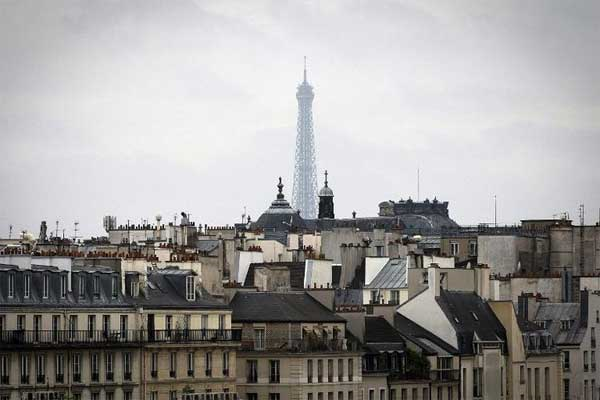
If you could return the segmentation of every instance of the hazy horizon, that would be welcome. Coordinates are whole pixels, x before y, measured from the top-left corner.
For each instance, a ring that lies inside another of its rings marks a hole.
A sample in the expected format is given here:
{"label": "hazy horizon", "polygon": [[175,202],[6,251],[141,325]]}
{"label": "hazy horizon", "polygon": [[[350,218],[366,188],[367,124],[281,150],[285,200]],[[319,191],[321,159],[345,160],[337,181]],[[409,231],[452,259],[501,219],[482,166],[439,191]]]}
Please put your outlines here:
{"label": "hazy horizon", "polygon": [[165,223],[184,210],[199,224],[222,225],[239,222],[244,209],[256,220],[275,197],[277,177],[283,176],[285,197],[291,200],[297,109],[295,90],[302,79],[303,57],[308,57],[308,79],[315,91],[313,109],[318,171],[329,170],[329,183],[335,194],[336,217],[376,216],[379,201],[417,198],[417,167],[420,171],[420,197],[448,201],[452,219],[466,225],[494,221],[494,194],[498,199],[498,223],[511,224],[523,219],[548,218],[565,211],[578,222],[578,204],[585,203],[587,225],[598,221],[600,210],[600,163],[596,159],[600,141],[600,2],[544,1],[442,2],[428,1],[235,2],[223,1],[16,1],[0,0],[0,132],[5,156],[0,171],[4,189],[0,195],[0,237],[6,237],[11,223],[14,237],[25,228],[37,235],[40,221],[46,220],[50,232],[58,219],[71,237],[75,219],[83,236],[103,234],[102,216],[116,215],[120,224],[162,216]]}

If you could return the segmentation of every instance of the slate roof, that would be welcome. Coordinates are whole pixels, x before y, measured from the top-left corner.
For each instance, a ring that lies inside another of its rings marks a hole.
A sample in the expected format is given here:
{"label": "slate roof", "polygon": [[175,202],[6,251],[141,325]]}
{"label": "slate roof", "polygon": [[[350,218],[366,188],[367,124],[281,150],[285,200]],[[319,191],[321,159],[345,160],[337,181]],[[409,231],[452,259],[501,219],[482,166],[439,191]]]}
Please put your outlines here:
{"label": "slate roof", "polygon": [[390,289],[407,288],[407,261],[406,257],[390,259],[381,270],[365,288]]}
{"label": "slate roof", "polygon": [[[587,321],[581,321],[580,314],[580,303],[544,303],[540,305],[535,317],[535,321],[546,321],[546,329],[552,335],[554,342],[558,345],[577,345],[582,343],[586,330],[586,326]],[[569,330],[561,330],[561,320],[568,320],[573,321]]]}
{"label": "slate roof", "polygon": [[290,271],[290,287],[296,289],[303,289],[305,273],[305,266],[304,262],[274,262],[270,263],[250,263],[244,284],[245,287],[255,287],[255,269],[263,267],[268,269],[273,268],[279,268],[284,267]]}
{"label": "slate roof", "polygon": [[402,335],[421,348],[428,354],[458,354],[458,350],[437,336],[406,317],[399,313],[394,316],[394,326]]}
{"label": "slate roof", "polygon": [[215,250],[219,245],[219,241],[217,240],[198,240],[196,244],[197,249],[201,252],[205,253],[209,253]]}
{"label": "slate roof", "polygon": [[335,290],[334,301],[335,306],[361,305],[363,304],[363,290],[361,289],[339,288]]}
{"label": "slate roof", "polygon": [[440,296],[435,298],[442,310],[455,329],[457,336],[457,342],[461,354],[473,354],[473,342],[477,340],[482,341],[501,341],[506,343],[506,331],[488,304],[483,299],[473,292],[449,291],[441,289]]}
{"label": "slate roof", "polygon": [[232,320],[234,322],[345,322],[345,320],[332,312],[305,292],[297,293],[253,292],[237,292],[231,301],[229,306],[233,309]]}
{"label": "slate roof", "polygon": [[356,228],[362,231],[371,231],[374,229],[383,229],[387,231],[395,229],[403,229],[404,227],[401,220],[401,217],[356,217],[358,218],[318,219],[308,219],[304,220],[307,229],[319,231],[330,231],[336,228]]}
{"label": "slate roof", "polygon": [[364,339],[365,343],[404,343],[405,341],[402,335],[382,316],[365,316],[365,330]]}

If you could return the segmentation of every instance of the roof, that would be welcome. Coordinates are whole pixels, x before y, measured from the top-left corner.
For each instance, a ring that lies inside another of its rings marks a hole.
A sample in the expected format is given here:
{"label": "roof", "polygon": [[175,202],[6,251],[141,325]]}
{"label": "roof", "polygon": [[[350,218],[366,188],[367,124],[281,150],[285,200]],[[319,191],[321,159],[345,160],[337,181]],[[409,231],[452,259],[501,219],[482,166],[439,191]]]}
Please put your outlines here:
{"label": "roof", "polygon": [[[581,321],[580,314],[580,303],[542,303],[537,312],[535,318],[536,321],[546,321],[546,330],[552,335],[554,342],[558,345],[576,345],[581,344],[585,335],[587,321]],[[564,330],[560,321],[571,321],[569,329]]]}
{"label": "roof", "polygon": [[405,341],[402,335],[382,316],[365,316],[365,330],[364,339],[365,343],[404,343]]}
{"label": "roof", "polygon": [[407,261],[406,257],[401,257],[399,258],[390,259],[381,270],[365,288],[390,289],[407,288]]}
{"label": "roof", "polygon": [[406,338],[421,348],[428,354],[457,354],[458,350],[437,336],[406,317],[400,313],[396,313],[394,320],[394,327]]}
{"label": "roof", "polygon": [[312,297],[305,292],[297,293],[253,292],[237,292],[231,301],[229,306],[233,309],[232,322],[345,322],[345,320],[332,312]]}
{"label": "roof", "polygon": [[283,194],[283,185],[279,177],[278,192],[276,198],[271,204],[271,205],[255,222],[251,223],[251,228],[265,231],[280,231],[285,232],[297,230],[304,230],[306,227],[304,220],[300,215],[298,211],[293,208],[285,198]]}
{"label": "roof", "polygon": [[450,291],[440,289],[440,296],[436,297],[436,300],[442,310],[455,329],[457,336],[457,341],[459,349],[462,354],[473,354],[473,341],[500,341],[506,343],[506,331],[487,302],[486,302],[474,292]]}
{"label": "roof", "polygon": [[303,289],[304,285],[305,267],[305,262],[273,262],[269,263],[250,263],[244,284],[245,287],[255,287],[255,269],[258,268],[268,268],[267,269],[284,268],[288,269],[290,273],[290,287],[296,289]]}
{"label": "roof", "polygon": [[335,306],[363,305],[363,289],[339,288],[335,290],[334,302]]}
{"label": "roof", "polygon": [[217,240],[198,240],[196,244],[197,249],[201,252],[205,253],[209,253],[215,250],[219,245],[219,241]]}

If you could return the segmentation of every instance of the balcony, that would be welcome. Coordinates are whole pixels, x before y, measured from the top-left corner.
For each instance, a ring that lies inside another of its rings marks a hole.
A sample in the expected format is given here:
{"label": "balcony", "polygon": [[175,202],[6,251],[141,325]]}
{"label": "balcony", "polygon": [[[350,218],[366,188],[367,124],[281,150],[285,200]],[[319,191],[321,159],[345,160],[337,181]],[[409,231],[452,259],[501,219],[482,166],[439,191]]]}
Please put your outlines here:
{"label": "balcony", "polygon": [[192,343],[205,342],[209,343],[222,342],[239,342],[241,338],[241,330],[197,329],[198,330],[182,329],[180,330],[157,330],[153,331],[139,330],[97,330],[91,331],[85,330],[7,330],[0,332],[0,346],[28,346],[45,347],[68,346],[95,346],[99,344],[121,346],[130,346],[151,343]]}
{"label": "balcony", "polygon": [[55,378],[55,382],[58,383],[63,383],[64,381],[64,374],[56,374]]}
{"label": "balcony", "polygon": [[442,370],[434,370],[430,371],[431,378],[432,380],[443,381],[456,381],[460,380],[460,371],[457,369],[446,369]]}
{"label": "balcony", "polygon": [[8,385],[9,383],[9,377],[8,375],[4,375],[0,377],[0,384],[4,385]]}
{"label": "balcony", "polygon": [[271,338],[259,343],[252,340],[242,341],[241,351],[274,351],[294,353],[329,352],[342,352],[348,350],[346,340],[344,339],[316,339],[312,338],[287,340],[287,338]]}
{"label": "balcony", "polygon": [[45,383],[45,375],[37,375],[36,378],[36,383],[41,384]]}
{"label": "balcony", "polygon": [[236,392],[212,392],[210,393],[183,393],[181,399],[182,400],[235,400],[239,399]]}

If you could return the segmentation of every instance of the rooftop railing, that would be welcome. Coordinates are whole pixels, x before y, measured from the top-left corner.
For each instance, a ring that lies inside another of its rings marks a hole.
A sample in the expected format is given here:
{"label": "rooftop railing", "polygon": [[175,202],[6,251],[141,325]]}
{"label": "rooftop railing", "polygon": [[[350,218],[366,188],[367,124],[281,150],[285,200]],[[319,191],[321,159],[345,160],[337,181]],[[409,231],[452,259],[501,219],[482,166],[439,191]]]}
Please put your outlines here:
{"label": "rooftop railing", "polygon": [[239,342],[241,338],[241,330],[197,329],[179,329],[175,330],[156,330],[152,331],[142,330],[95,330],[91,331],[87,330],[6,330],[0,332],[0,347],[19,345],[95,345],[99,344],[114,345],[138,345],[148,343],[186,343],[209,342]]}
{"label": "rooftop railing", "polygon": [[282,338],[280,339],[271,339],[259,341],[253,340],[248,340],[242,341],[242,345],[241,350],[246,351],[281,351],[297,353],[320,352],[336,352],[348,350],[346,339],[293,339],[289,340]]}

